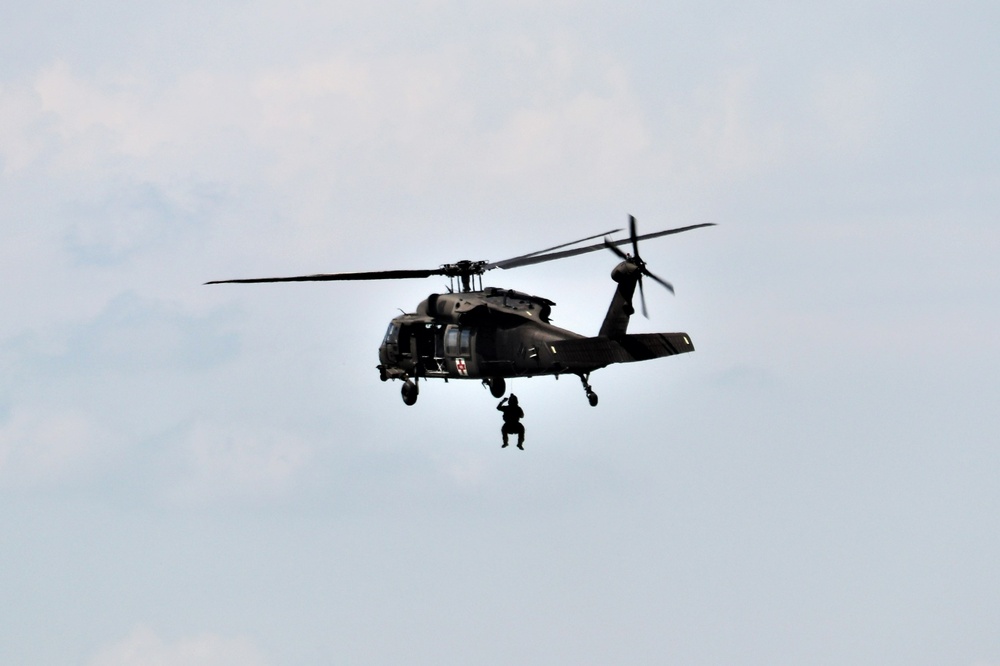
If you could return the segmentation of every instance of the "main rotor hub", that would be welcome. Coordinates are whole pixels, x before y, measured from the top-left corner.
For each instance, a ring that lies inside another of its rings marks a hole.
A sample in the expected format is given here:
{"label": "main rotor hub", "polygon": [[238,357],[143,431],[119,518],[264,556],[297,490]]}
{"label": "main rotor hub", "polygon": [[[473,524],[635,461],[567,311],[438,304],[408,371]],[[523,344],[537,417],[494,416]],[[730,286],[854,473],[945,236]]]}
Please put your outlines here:
{"label": "main rotor hub", "polygon": [[486,267],[489,261],[475,261],[464,260],[451,264],[443,264],[441,267],[443,274],[449,277],[462,277],[474,275],[481,275],[485,273]]}
{"label": "main rotor hub", "polygon": [[474,285],[473,276],[480,276],[480,289],[482,288],[481,277],[485,272],[489,263],[488,261],[477,261],[464,260],[451,264],[445,264],[441,265],[442,274],[452,279],[456,278],[460,279],[461,291],[466,292],[473,291]]}

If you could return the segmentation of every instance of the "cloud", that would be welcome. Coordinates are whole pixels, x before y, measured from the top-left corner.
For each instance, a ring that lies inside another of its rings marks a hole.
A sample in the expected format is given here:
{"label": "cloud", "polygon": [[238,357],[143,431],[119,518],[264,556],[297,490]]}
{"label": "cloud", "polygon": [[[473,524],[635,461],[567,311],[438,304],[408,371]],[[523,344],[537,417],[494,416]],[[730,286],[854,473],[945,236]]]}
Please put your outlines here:
{"label": "cloud", "polygon": [[[97,314],[81,317],[72,311],[61,313],[63,319],[59,323],[25,317],[26,321],[10,322],[11,330],[0,330],[7,339],[0,341],[0,362],[6,373],[0,377],[0,389],[20,395],[42,392],[49,397],[65,394],[72,396],[77,403],[86,402],[86,398],[113,393],[118,380],[125,376],[152,378],[177,375],[186,370],[204,370],[232,359],[239,349],[239,340],[230,328],[231,311],[218,310],[208,315],[192,311],[198,306],[139,296],[131,291],[114,296]],[[107,381],[103,392],[87,391],[81,394],[78,382],[95,386],[99,379]]]}
{"label": "cloud", "polygon": [[264,666],[267,662],[260,650],[247,638],[231,638],[208,634],[166,642],[147,627],[137,627],[127,637],[116,643],[102,649],[87,662],[87,666]]}
{"label": "cloud", "polygon": [[199,372],[201,378],[235,358],[240,342],[226,330],[225,316],[192,314],[176,304],[126,293],[112,300],[102,313],[82,320],[63,311],[61,324],[33,321],[16,322],[24,330],[0,338],[0,481],[5,486],[36,487],[53,483],[103,479],[127,458],[126,443],[134,444],[158,437],[190,417],[189,411],[199,400],[198,383],[188,373]]}
{"label": "cloud", "polygon": [[94,421],[88,413],[78,409],[56,410],[18,405],[0,425],[0,484],[7,486],[45,485],[52,483],[62,483],[84,476],[98,466],[100,462],[120,446],[120,440],[116,435]]}
{"label": "cloud", "polygon": [[199,422],[190,427],[182,437],[179,447],[178,476],[169,494],[172,499],[181,503],[196,503],[219,500],[252,500],[276,496],[295,487],[313,454],[311,447],[300,437],[292,433],[272,428],[256,428],[248,424],[225,426]]}
{"label": "cloud", "polygon": [[529,178],[535,182],[529,189],[553,187],[552,174],[574,173],[583,164],[591,165],[577,172],[573,183],[562,182],[561,187],[613,188],[628,179],[636,159],[643,159],[651,140],[638,103],[623,86],[610,94],[603,95],[588,89],[547,104],[513,110],[501,129],[488,139],[486,152],[490,169],[495,175],[518,181]]}
{"label": "cloud", "polygon": [[181,369],[205,369],[215,364],[232,359],[239,344],[235,334],[228,330],[227,316],[218,311],[208,316],[191,312],[191,306],[156,299],[144,298],[130,291],[113,298],[99,315],[84,323],[77,323],[67,346],[66,357],[57,361],[62,370],[76,368],[81,371],[101,375],[111,371],[152,373],[156,371],[169,372]]}
{"label": "cloud", "polygon": [[801,137],[805,143],[828,154],[840,157],[852,157],[863,152],[866,145],[877,136],[882,123],[885,104],[882,93],[887,84],[874,70],[858,68],[851,70],[833,70],[825,72],[818,76],[810,100],[815,126],[812,140],[805,136]]}
{"label": "cloud", "polygon": [[0,174],[8,176],[21,170],[37,159],[45,148],[46,130],[39,126],[42,122],[41,104],[36,94],[25,86],[7,84],[0,86],[0,161]]}
{"label": "cloud", "polygon": [[28,84],[0,89],[0,118],[11,121],[0,137],[0,155],[8,172],[23,170],[35,162],[54,172],[90,181],[111,177],[166,186],[179,180],[249,184],[265,181],[300,193],[373,183],[414,193],[426,192],[442,180],[472,185],[503,177],[529,189],[552,170],[575,171],[581,192],[610,178],[626,180],[631,160],[649,146],[645,122],[624,70],[611,59],[590,57],[582,47],[559,41],[549,48],[521,48],[508,67],[498,69],[459,46],[445,44],[424,54],[392,53],[363,58],[345,50],[290,65],[234,73],[199,69],[178,74],[165,85],[154,85],[133,67],[101,74],[81,74],[60,60],[40,70]]}

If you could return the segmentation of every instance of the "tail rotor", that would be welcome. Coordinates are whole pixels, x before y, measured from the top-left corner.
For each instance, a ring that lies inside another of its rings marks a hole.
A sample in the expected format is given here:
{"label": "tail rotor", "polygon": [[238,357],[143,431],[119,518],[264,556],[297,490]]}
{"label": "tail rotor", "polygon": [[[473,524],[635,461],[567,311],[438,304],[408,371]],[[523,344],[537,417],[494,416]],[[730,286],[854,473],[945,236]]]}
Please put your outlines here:
{"label": "tail rotor", "polygon": [[649,271],[639,252],[638,242],[640,237],[637,233],[637,227],[635,217],[630,215],[629,225],[630,240],[634,254],[629,255],[621,251],[617,246],[625,241],[613,242],[605,237],[604,245],[627,264],[634,267],[640,273],[637,282],[639,290],[641,308],[643,316],[648,319],[649,317],[644,294],[643,277],[648,277],[658,283],[672,293],[674,293],[674,288],[670,283]]}

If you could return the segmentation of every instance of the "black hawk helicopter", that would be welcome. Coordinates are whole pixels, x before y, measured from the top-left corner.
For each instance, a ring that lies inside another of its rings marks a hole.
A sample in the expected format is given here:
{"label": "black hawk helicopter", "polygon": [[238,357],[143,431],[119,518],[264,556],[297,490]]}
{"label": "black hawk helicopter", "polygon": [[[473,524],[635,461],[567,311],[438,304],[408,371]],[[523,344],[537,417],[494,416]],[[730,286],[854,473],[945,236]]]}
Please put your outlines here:
{"label": "black hawk helicopter", "polygon": [[[694,351],[693,343],[686,333],[627,334],[627,327],[634,312],[633,295],[638,285],[643,316],[648,317],[643,290],[643,277],[648,277],[673,293],[673,285],[650,272],[639,254],[639,241],[715,225],[706,222],[637,236],[635,217],[629,216],[629,239],[610,240],[608,236],[619,229],[497,262],[465,260],[426,270],[395,270],[210,281],[204,284],[401,279],[446,276],[452,281],[447,294],[432,294],[417,306],[416,311],[393,318],[379,348],[379,372],[381,381],[402,380],[402,398],[406,405],[414,405],[419,395],[419,379],[479,379],[497,399],[506,394],[506,378],[574,374],[580,378],[591,406],[597,406],[598,398],[589,383],[590,373],[611,364],[641,361]],[[550,324],[551,310],[555,303],[547,299],[507,289],[482,286],[482,274],[495,268],[507,269],[561,259],[606,248],[622,259],[610,274],[617,287],[597,337],[588,337]],[[603,236],[603,243],[574,248],[570,247]],[[632,254],[623,253],[618,246],[631,244]]]}

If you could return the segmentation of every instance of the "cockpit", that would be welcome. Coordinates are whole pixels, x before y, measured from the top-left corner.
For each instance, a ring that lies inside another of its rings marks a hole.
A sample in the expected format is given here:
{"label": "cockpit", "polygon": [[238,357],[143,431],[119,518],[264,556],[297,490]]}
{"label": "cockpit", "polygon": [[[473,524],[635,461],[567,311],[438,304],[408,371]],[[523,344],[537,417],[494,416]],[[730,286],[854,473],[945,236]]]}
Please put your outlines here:
{"label": "cockpit", "polygon": [[380,361],[388,368],[398,368],[413,376],[449,377],[449,365],[446,360],[464,359],[463,364],[474,364],[475,344],[475,333],[473,328],[441,323],[421,318],[416,320],[395,319],[387,328],[380,350]]}

